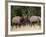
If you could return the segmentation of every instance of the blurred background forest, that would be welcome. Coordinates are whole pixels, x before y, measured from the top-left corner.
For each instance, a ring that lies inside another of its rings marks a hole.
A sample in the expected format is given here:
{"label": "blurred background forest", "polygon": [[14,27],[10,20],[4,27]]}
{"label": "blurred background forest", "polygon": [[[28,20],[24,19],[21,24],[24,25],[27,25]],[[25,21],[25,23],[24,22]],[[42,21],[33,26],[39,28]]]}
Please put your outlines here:
{"label": "blurred background forest", "polygon": [[11,18],[13,18],[15,16],[41,16],[41,7],[37,7],[29,6],[11,6]]}

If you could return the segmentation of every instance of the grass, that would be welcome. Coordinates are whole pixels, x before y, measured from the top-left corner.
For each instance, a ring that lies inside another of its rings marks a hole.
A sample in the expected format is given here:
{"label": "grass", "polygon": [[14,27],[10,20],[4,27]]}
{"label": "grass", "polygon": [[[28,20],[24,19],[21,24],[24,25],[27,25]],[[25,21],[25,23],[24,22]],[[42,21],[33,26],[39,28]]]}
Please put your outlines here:
{"label": "grass", "polygon": [[28,25],[30,24],[26,25],[23,26],[22,24],[21,27],[17,26],[17,29],[15,25],[12,27],[12,31],[25,31],[32,30],[30,31],[35,30],[40,30],[41,28],[41,26],[37,24],[32,25],[34,24],[30,25],[32,24]]}

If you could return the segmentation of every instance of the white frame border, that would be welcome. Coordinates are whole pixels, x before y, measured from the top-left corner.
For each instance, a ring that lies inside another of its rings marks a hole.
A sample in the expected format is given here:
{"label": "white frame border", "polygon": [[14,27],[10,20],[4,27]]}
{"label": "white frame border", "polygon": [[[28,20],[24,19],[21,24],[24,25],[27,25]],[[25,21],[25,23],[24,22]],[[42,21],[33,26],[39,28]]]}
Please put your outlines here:
{"label": "white frame border", "polygon": [[[16,34],[14,35],[19,34],[26,34],[31,33],[29,34],[36,33],[43,33],[43,5],[41,4],[31,4],[21,3],[17,3],[9,2],[8,5],[8,35],[12,35]],[[11,27],[11,22],[10,24],[11,18],[10,19],[11,16],[11,5],[23,6],[32,6],[41,7],[41,26],[42,24],[41,29],[40,31],[34,31],[22,32],[23,31],[14,32],[10,31]]]}

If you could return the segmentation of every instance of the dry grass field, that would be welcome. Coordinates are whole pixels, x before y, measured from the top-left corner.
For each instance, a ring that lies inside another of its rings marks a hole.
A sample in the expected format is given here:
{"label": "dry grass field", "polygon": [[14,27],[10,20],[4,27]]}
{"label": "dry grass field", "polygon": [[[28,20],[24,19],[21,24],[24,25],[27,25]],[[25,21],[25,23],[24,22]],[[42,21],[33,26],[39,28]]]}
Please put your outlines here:
{"label": "dry grass field", "polygon": [[26,25],[22,26],[21,24],[21,27],[17,26],[17,29],[15,25],[10,29],[13,31],[28,31],[39,30],[41,29],[41,26],[36,24],[34,25],[30,26],[32,25]]}

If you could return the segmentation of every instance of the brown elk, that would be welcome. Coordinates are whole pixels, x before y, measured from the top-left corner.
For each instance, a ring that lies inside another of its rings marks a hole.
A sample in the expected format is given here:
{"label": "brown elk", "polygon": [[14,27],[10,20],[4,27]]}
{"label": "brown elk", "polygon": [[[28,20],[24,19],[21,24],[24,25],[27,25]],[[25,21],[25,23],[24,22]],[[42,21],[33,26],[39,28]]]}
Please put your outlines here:
{"label": "brown elk", "polygon": [[41,23],[41,19],[40,16],[32,16],[27,19],[29,20],[31,25],[36,23],[40,24]]}

